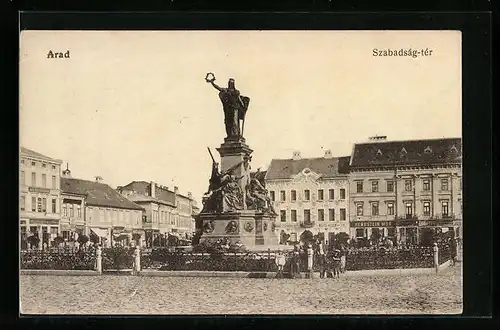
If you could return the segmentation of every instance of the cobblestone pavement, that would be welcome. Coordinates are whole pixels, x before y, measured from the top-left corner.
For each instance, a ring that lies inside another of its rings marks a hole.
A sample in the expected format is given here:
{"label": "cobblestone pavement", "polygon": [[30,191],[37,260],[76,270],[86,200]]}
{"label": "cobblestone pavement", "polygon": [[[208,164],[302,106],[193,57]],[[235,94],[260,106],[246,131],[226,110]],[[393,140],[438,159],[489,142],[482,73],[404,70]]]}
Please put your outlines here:
{"label": "cobblestone pavement", "polygon": [[122,276],[21,276],[21,312],[25,314],[363,314],[367,313],[374,314],[459,314],[462,310],[462,280],[461,263],[435,275],[399,276],[374,276],[348,277],[337,279],[287,279],[185,278]]}

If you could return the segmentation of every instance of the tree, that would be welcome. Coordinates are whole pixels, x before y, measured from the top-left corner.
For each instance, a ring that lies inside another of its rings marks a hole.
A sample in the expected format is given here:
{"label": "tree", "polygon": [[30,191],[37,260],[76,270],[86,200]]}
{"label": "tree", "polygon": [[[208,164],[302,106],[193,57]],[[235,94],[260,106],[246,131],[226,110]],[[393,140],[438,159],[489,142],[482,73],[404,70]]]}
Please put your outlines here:
{"label": "tree", "polygon": [[307,230],[305,230],[300,236],[300,241],[301,241],[305,243],[309,243],[313,241],[314,240],[314,236],[311,231]]}
{"label": "tree", "polygon": [[82,245],[86,244],[89,240],[89,237],[83,234],[78,236],[78,242]]}
{"label": "tree", "polygon": [[28,243],[32,246],[38,246],[38,245],[40,241],[40,240],[37,235],[32,235],[27,238]]}

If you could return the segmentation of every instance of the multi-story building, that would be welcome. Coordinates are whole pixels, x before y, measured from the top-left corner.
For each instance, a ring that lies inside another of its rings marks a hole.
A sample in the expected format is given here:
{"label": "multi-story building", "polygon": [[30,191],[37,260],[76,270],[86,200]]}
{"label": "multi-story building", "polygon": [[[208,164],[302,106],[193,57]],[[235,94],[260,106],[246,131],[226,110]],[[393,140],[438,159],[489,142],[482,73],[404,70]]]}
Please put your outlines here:
{"label": "multi-story building", "polygon": [[432,236],[438,227],[443,231],[453,230],[456,236],[462,236],[462,151],[460,138],[452,138],[398,141],[386,141],[386,137],[375,137],[366,143],[358,143],[354,145],[350,163],[350,220],[351,236],[377,239],[383,236],[391,238],[397,242],[417,244],[432,241]]}
{"label": "multi-story building", "polygon": [[290,235],[288,241],[299,241],[302,235],[322,235],[327,241],[331,241],[333,235],[342,232],[349,233],[349,186],[348,181],[349,157],[333,157],[331,151],[326,151],[324,157],[318,158],[301,158],[300,152],[295,152],[292,159],[273,159],[266,173],[265,183],[275,210],[278,214],[276,226],[280,239],[280,243],[283,243],[284,234]]}
{"label": "multi-story building", "polygon": [[62,171],[61,190],[61,198],[62,202],[61,213],[61,230],[63,239],[68,240],[71,238],[75,238],[75,233],[80,235],[86,233],[85,226],[85,203],[86,193],[84,192],[69,191],[64,187],[65,179],[71,179],[71,172],[69,169],[67,163],[66,169]]}
{"label": "multi-story building", "polygon": [[75,205],[78,213],[78,202],[83,195],[84,197],[84,207],[80,216],[83,216],[83,234],[87,235],[96,239],[104,246],[111,246],[116,242],[120,242],[126,246],[132,242],[138,245],[144,245],[145,237],[142,227],[142,217],[144,209],[139,205],[129,200],[117,192],[108,185],[103,183],[99,180],[93,181],[78,179],[64,176],[61,180],[61,188],[65,201],[63,208],[67,209],[70,213],[68,222],[70,226],[74,222],[76,230],[82,232],[78,227],[82,223],[79,218],[70,216],[72,211],[74,216]]}
{"label": "multi-story building", "polygon": [[36,235],[41,240],[37,247],[41,249],[44,243],[50,246],[51,242],[59,234],[61,217],[60,208],[61,193],[59,184],[60,178],[60,168],[63,161],[51,158],[29,149],[21,147],[20,154],[20,229],[21,237],[25,239],[30,235]]}
{"label": "multi-story building", "polygon": [[190,238],[194,230],[194,220],[193,213],[197,211],[196,203],[189,192],[187,197],[179,193],[178,187],[174,187],[173,192],[164,186],[159,185],[154,182],[138,181],[134,181],[126,185],[118,187],[117,191],[130,200],[144,208],[143,225],[145,231],[147,246],[154,245],[157,240],[159,245],[162,241],[156,239],[161,236],[165,237],[166,234],[177,236],[180,238]]}

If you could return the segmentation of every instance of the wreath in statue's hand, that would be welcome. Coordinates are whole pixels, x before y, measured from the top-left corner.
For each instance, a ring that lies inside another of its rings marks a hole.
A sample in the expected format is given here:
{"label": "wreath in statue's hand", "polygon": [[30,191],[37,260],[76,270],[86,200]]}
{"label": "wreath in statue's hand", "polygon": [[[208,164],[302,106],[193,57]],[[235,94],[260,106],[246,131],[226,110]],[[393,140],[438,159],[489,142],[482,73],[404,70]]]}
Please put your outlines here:
{"label": "wreath in statue's hand", "polygon": [[263,226],[263,230],[266,231],[267,231],[268,226],[267,222],[264,222]]}
{"label": "wreath in statue's hand", "polygon": [[214,74],[212,73],[207,73],[205,79],[207,83],[211,83],[216,80]]}
{"label": "wreath in statue's hand", "polygon": [[247,232],[251,232],[254,228],[254,225],[250,222],[246,222],[244,226],[244,227]]}

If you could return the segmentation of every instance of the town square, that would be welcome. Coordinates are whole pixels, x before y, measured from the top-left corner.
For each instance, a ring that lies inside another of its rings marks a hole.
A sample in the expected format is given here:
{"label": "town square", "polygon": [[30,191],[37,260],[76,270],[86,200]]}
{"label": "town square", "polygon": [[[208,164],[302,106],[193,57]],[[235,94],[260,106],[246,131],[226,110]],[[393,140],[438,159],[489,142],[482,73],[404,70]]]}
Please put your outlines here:
{"label": "town square", "polygon": [[[21,313],[30,314],[459,314],[462,310],[462,270],[463,204],[460,78],[455,69],[460,60],[456,35],[444,33],[431,38],[425,33],[410,35],[360,32],[350,36],[321,32],[126,32],[93,32],[74,39],[71,32],[25,34],[21,66],[19,194],[20,280]],[[372,58],[367,44],[392,43],[412,37],[416,45],[436,52],[424,58]],[[71,44],[71,58],[43,59],[44,43],[53,44],[58,40]],[[29,78],[34,75],[49,86],[55,75],[66,82],[58,92],[47,92]],[[147,44],[154,55],[150,64],[138,59]],[[104,57],[103,63],[92,65],[95,56]],[[337,55],[337,63],[323,52]]]}

